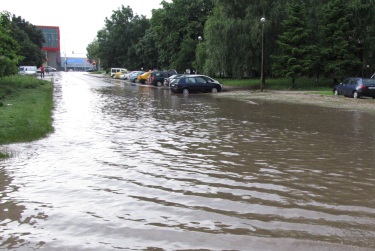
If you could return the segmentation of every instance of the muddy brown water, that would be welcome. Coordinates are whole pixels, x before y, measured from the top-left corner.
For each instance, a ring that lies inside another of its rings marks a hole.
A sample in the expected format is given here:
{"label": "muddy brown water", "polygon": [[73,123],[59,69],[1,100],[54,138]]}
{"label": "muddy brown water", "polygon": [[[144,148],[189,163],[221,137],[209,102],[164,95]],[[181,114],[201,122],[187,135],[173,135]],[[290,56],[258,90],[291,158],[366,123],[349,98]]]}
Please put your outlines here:
{"label": "muddy brown water", "polygon": [[44,139],[35,142],[5,146],[15,156],[0,162],[0,249],[13,250],[252,250],[375,250],[375,130],[374,115],[352,111],[303,105],[276,103],[258,100],[251,102],[237,100],[218,94],[191,94],[187,96],[172,94],[166,89],[135,85],[125,82],[91,77],[84,74],[71,72],[55,74],[55,89],[54,132]]}

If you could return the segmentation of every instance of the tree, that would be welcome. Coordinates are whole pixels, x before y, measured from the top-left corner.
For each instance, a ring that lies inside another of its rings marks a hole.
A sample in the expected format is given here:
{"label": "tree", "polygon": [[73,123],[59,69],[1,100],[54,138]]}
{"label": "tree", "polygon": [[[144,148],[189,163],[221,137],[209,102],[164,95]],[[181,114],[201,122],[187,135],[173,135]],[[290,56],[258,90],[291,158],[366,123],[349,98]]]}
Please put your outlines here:
{"label": "tree", "polygon": [[19,45],[16,40],[11,37],[11,27],[10,14],[6,12],[2,12],[0,15],[0,77],[7,76],[17,73],[18,69],[18,64],[23,58],[17,54],[19,50]]}
{"label": "tree", "polygon": [[161,9],[153,10],[153,14],[151,20],[151,28],[153,32],[155,41],[158,51],[159,56],[158,61],[158,68],[174,68],[180,71],[193,68],[193,65],[195,61],[195,53],[198,43],[198,37],[203,35],[204,26],[207,19],[208,15],[212,10],[213,6],[211,0],[196,0],[192,1],[180,0],[174,0],[173,2],[169,3],[165,1],[162,2],[163,8]]}
{"label": "tree", "polygon": [[274,62],[272,66],[273,74],[277,76],[287,77],[292,79],[292,88],[295,88],[295,82],[296,78],[300,77],[309,72],[311,64],[311,46],[308,39],[310,31],[307,26],[305,19],[306,15],[305,10],[305,5],[302,0],[294,0],[293,2],[287,5],[287,18],[282,23],[284,30],[276,42],[279,48],[279,54],[272,56]]}
{"label": "tree", "polygon": [[360,70],[361,63],[357,56],[358,48],[358,41],[355,40],[354,33],[354,27],[351,27],[350,19],[352,18],[351,11],[350,13],[348,2],[344,0],[333,0],[328,3],[323,12],[324,22],[323,26],[321,28],[323,37],[321,49],[322,53],[322,60],[324,67],[325,76],[332,77],[335,84],[339,78],[340,80],[349,74],[354,74]]}
{"label": "tree", "polygon": [[145,34],[139,41],[135,46],[136,54],[139,59],[138,64],[139,64],[137,68],[142,68],[146,70],[157,68],[158,56],[158,51],[156,47],[155,42],[154,35],[152,29],[147,29],[149,30],[146,30]]}
{"label": "tree", "polygon": [[99,62],[99,44],[97,39],[95,39],[86,47],[87,53],[87,57],[92,64],[93,61],[98,62]]}
{"label": "tree", "polygon": [[375,26],[373,25],[375,22],[375,15],[374,0],[355,0],[350,3],[349,10],[353,15],[351,19],[352,27],[356,27],[353,32],[354,32],[352,41],[357,41],[358,52],[357,56],[362,62],[362,69],[361,75],[364,77],[368,77],[375,72],[375,68]]}
{"label": "tree", "polygon": [[33,65],[38,66],[42,64],[45,60],[45,56],[41,49],[45,40],[42,32],[35,26],[26,21],[20,17],[13,15],[11,24],[12,36],[18,43],[20,45],[20,49],[19,53],[23,58],[19,64],[26,65]]}
{"label": "tree", "polygon": [[99,45],[98,53],[104,68],[109,68],[114,66],[126,68],[132,68],[139,64],[138,61],[140,60],[137,56],[135,46],[144,35],[146,30],[150,27],[149,20],[142,16],[134,15],[132,9],[128,6],[126,7],[122,6],[119,9],[113,12],[111,17],[105,19],[105,27],[97,33],[97,41]]}

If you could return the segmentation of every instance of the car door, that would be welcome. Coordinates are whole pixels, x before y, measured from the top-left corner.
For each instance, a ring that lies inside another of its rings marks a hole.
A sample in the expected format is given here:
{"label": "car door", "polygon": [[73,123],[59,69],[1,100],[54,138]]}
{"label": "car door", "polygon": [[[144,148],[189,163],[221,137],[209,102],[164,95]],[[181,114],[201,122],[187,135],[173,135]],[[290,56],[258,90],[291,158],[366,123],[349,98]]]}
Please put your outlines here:
{"label": "car door", "polygon": [[355,91],[358,85],[358,79],[356,78],[352,78],[350,81],[350,82],[347,89],[348,91],[348,96],[352,96],[354,91]]}
{"label": "car door", "polygon": [[207,92],[211,91],[211,87],[210,83],[207,82],[204,78],[200,77],[196,77],[197,87],[199,92]]}
{"label": "car door", "polygon": [[189,91],[194,92],[200,92],[200,88],[196,81],[197,80],[193,77],[189,77],[187,78],[186,79],[186,86],[188,87]]}
{"label": "car door", "polygon": [[348,95],[349,91],[349,84],[351,79],[349,78],[347,79],[345,79],[339,87],[339,93],[345,95],[343,96],[348,96],[349,94]]}

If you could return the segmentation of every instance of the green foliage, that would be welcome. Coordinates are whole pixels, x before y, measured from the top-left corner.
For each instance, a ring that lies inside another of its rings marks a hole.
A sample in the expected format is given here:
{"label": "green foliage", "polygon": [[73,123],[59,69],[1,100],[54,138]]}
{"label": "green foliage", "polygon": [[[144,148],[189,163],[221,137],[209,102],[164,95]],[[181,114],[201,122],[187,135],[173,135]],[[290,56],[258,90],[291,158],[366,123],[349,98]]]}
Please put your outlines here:
{"label": "green foliage", "polygon": [[[265,76],[285,76],[294,81],[298,78],[305,75],[317,77],[326,76],[338,78],[348,75],[365,75],[375,71],[375,25],[375,15],[374,0],[335,0],[331,1],[321,0],[277,0],[273,1],[261,0],[250,1],[246,0],[174,0],[162,3],[162,8],[153,10],[152,16],[150,20],[134,15],[129,7],[120,9],[114,12],[110,19],[106,19],[105,28],[99,31],[97,37],[98,49],[93,50],[101,60],[104,67],[120,66],[134,69],[142,67],[146,69],[161,68],[176,68],[180,73],[188,68],[210,75],[218,74],[238,78],[259,77],[262,47],[260,18],[265,16],[264,34]],[[204,39],[199,45],[199,35]]]}
{"label": "green foliage", "polygon": [[287,17],[282,24],[284,31],[276,42],[279,47],[279,54],[272,56],[273,62],[272,69],[275,76],[287,77],[292,79],[292,88],[295,88],[295,79],[309,73],[311,63],[312,51],[309,39],[309,35],[310,31],[307,26],[305,19],[306,15],[305,10],[305,6],[302,0],[295,0],[287,6]]}
{"label": "green foliage", "polygon": [[348,74],[354,74],[360,69],[361,63],[356,54],[358,50],[358,41],[354,40],[352,35],[353,35],[354,28],[350,22],[352,16],[350,11],[348,2],[344,0],[333,0],[328,3],[327,8],[323,11],[325,24],[321,28],[324,39],[322,45],[322,59],[324,66],[324,72],[326,76],[330,76],[336,79],[342,79]]}
{"label": "green foliage", "polygon": [[18,55],[19,49],[19,44],[11,36],[11,31],[10,27],[11,27],[10,17],[9,13],[4,12],[0,14],[0,77],[7,76],[17,73],[18,69],[18,64],[22,58]]}
{"label": "green foliage", "polygon": [[20,17],[13,15],[11,25],[11,36],[17,41],[20,46],[20,49],[18,53],[23,59],[18,63],[21,65],[31,65],[38,66],[42,64],[45,59],[45,55],[41,50],[42,46],[45,41],[43,34],[37,27],[31,24]]}
{"label": "green foliage", "polygon": [[113,12],[111,17],[105,19],[105,28],[97,32],[97,38],[98,48],[94,48],[89,53],[94,53],[93,55],[101,59],[101,63],[104,68],[117,67],[122,67],[131,69],[138,68],[142,59],[137,56],[136,51],[136,46],[145,34],[145,31],[150,27],[149,20],[142,16],[134,15],[132,9],[129,7],[120,6],[122,7]]}
{"label": "green foliage", "polygon": [[153,10],[153,15],[151,19],[151,26],[154,36],[155,43],[158,50],[158,57],[157,68],[176,68],[179,72],[183,72],[186,69],[194,69],[193,65],[195,61],[195,51],[198,44],[198,37],[203,35],[203,29],[209,13],[212,9],[212,0],[196,0],[192,1],[180,0],[174,0],[172,3],[162,2],[164,9]]}

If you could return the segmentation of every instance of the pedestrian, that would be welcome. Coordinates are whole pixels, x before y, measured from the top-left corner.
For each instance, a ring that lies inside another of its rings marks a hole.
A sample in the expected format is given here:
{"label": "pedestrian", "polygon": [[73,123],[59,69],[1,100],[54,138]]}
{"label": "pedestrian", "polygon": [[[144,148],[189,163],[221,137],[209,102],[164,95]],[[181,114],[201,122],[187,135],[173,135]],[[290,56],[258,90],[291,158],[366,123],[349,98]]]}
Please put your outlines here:
{"label": "pedestrian", "polygon": [[41,76],[41,78],[44,78],[44,69],[43,64],[40,68]]}
{"label": "pedestrian", "polygon": [[49,68],[48,66],[45,70],[45,71],[48,76],[49,72]]}

